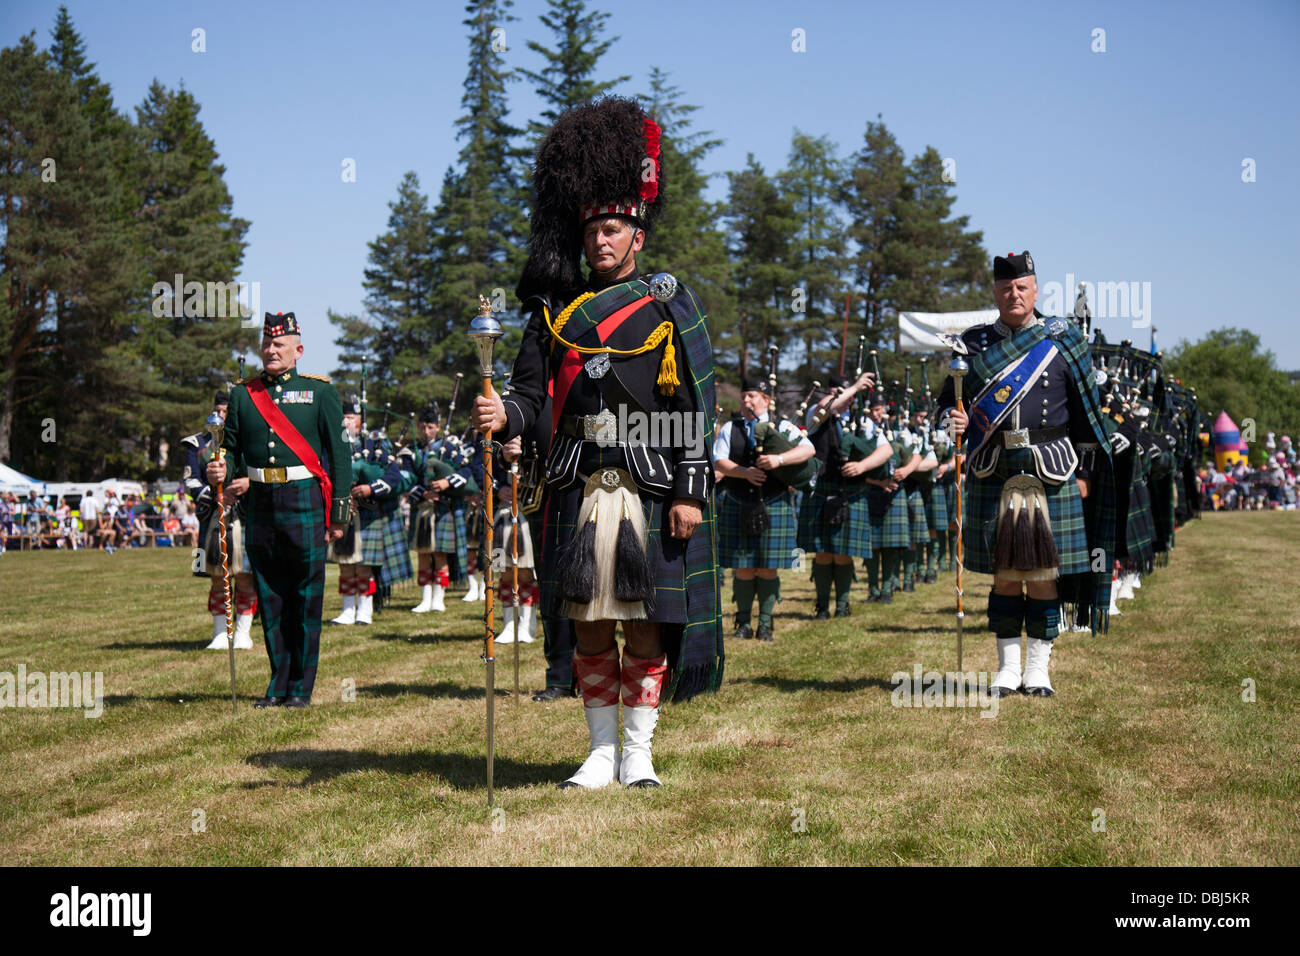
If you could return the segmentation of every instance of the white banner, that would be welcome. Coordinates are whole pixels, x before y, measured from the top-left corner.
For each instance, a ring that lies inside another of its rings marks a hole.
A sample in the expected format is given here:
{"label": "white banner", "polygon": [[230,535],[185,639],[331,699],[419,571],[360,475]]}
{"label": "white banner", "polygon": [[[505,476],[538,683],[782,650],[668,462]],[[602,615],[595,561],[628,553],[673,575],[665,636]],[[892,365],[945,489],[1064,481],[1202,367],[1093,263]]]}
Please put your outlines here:
{"label": "white banner", "polygon": [[947,346],[938,338],[936,333],[945,333],[958,336],[967,329],[995,321],[999,315],[996,309],[977,311],[940,313],[899,312],[899,337],[900,347],[902,352],[947,351]]}

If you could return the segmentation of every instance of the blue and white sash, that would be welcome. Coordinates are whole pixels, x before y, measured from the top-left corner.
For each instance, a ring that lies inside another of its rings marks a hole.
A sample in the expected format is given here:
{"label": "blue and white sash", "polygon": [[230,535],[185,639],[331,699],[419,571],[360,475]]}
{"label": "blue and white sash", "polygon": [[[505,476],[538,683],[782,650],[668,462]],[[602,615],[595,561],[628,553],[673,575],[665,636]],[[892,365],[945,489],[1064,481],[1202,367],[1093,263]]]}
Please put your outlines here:
{"label": "blue and white sash", "polygon": [[991,378],[972,401],[967,432],[971,459],[975,457],[1009,414],[1023,400],[1032,384],[1037,381],[1059,350],[1052,339],[1043,337],[1019,358]]}

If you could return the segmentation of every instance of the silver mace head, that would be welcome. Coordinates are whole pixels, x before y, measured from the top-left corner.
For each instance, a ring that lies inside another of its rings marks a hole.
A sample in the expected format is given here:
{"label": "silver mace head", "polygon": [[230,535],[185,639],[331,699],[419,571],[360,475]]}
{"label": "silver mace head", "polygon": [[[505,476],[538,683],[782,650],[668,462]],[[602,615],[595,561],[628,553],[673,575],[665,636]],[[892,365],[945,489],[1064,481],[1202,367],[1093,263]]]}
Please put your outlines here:
{"label": "silver mace head", "polygon": [[481,378],[491,378],[493,374],[493,353],[496,340],[502,336],[504,331],[501,325],[494,316],[490,301],[480,294],[478,315],[471,322],[468,334],[478,351]]}
{"label": "silver mace head", "polygon": [[206,429],[212,437],[215,446],[220,447],[222,443],[224,434],[224,421],[218,412],[213,411],[205,422]]}

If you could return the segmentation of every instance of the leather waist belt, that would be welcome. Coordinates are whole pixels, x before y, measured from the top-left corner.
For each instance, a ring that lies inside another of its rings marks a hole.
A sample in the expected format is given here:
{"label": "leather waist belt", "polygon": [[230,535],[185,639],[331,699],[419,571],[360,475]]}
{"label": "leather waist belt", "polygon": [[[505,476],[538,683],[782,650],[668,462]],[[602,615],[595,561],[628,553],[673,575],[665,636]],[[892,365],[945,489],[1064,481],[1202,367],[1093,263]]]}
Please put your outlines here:
{"label": "leather waist belt", "polygon": [[618,421],[613,412],[606,409],[595,415],[563,416],[560,425],[560,431],[564,434],[581,439],[591,441],[603,440],[611,443],[616,441]]}
{"label": "leather waist belt", "polygon": [[255,482],[273,484],[279,484],[313,477],[310,469],[303,465],[284,467],[271,467],[263,469],[247,467],[247,474],[250,479]]}
{"label": "leather waist belt", "polygon": [[1068,426],[1059,426],[1040,430],[1022,429],[1008,429],[998,433],[998,439],[1002,447],[1009,449],[1027,448],[1031,446],[1046,443],[1064,437],[1068,434]]}

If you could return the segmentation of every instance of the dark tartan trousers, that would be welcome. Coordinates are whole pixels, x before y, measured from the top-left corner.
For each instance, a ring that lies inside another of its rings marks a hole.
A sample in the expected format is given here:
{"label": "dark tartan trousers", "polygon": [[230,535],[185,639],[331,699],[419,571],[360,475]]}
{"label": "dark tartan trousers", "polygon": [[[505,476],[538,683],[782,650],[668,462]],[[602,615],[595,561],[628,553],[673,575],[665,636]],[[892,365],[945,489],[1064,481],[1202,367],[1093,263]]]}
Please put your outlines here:
{"label": "dark tartan trousers", "polygon": [[265,696],[311,698],[318,664],[327,547],[325,541],[325,510],[319,483],[315,478],[275,485],[252,482],[248,491],[249,509],[248,553],[252,567],[272,676]]}

